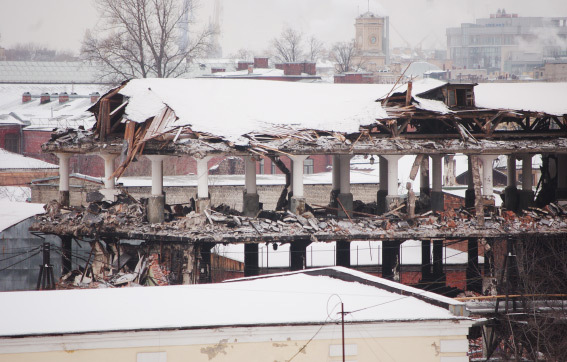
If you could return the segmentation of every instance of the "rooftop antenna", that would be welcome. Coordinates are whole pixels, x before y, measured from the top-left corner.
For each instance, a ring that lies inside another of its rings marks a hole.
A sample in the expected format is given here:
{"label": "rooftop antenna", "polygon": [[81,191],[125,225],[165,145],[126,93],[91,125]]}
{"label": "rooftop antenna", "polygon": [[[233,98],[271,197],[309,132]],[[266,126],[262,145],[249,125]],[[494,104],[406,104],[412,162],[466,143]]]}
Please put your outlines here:
{"label": "rooftop antenna", "polygon": [[367,0],[367,11],[370,12],[369,7],[369,1],[371,0]]}

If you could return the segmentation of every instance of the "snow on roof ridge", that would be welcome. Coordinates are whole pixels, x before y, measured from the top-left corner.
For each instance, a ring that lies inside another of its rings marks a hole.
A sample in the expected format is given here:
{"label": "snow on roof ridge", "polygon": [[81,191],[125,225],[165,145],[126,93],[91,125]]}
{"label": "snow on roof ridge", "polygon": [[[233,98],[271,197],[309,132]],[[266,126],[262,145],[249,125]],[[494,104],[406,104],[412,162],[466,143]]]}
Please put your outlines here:
{"label": "snow on roof ridge", "polygon": [[[441,295],[385,279],[352,269],[340,266],[332,266],[330,267],[325,267],[286,272],[270,274],[226,280],[222,283],[234,283],[246,281],[265,279],[300,274],[331,277],[336,277],[333,272],[350,275],[361,280],[365,280],[374,284],[378,284],[381,288],[391,292],[398,290],[400,294],[409,293],[409,296],[417,298],[423,301],[437,305],[441,304],[449,306],[464,306],[464,303]],[[358,280],[352,280],[354,283]],[[344,281],[345,279],[338,278]]]}

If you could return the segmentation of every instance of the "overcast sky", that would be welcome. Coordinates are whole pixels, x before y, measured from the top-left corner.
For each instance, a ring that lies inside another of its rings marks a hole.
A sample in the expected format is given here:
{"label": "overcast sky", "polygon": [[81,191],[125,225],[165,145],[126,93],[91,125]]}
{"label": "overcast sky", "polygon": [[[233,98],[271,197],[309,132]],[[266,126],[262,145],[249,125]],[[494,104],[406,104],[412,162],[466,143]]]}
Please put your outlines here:
{"label": "overcast sky", "polygon": [[[223,0],[222,31],[221,45],[225,56],[241,48],[245,48],[259,54],[268,48],[270,40],[279,34],[284,26],[292,26],[329,44],[338,41],[345,41],[354,38],[354,18],[367,10],[369,0]],[[370,11],[389,15],[391,27],[390,34],[392,46],[410,45],[415,46],[420,43],[425,48],[445,49],[445,28],[458,26],[463,22],[473,22],[477,18],[486,17],[504,7],[508,13],[517,13],[521,16],[567,16],[567,0],[414,0],[408,1],[392,0],[370,1]],[[78,52],[85,30],[97,26],[97,15],[91,0],[0,0],[0,46],[9,47],[17,43],[34,42],[58,49]],[[212,16],[213,0],[201,0],[201,8],[198,16],[204,23]]]}

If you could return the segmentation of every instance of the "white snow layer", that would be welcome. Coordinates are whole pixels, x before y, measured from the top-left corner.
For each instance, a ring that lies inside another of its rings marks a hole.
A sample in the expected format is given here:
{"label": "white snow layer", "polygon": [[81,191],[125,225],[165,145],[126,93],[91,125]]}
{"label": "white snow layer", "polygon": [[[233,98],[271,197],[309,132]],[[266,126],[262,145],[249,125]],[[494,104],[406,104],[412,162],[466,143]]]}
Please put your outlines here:
{"label": "white snow layer", "polygon": [[276,125],[295,126],[302,128],[351,133],[358,131],[360,126],[371,124],[378,118],[385,118],[386,114],[376,99],[388,93],[392,85],[368,84],[363,85],[339,84],[277,82],[250,80],[194,79],[133,79],[119,93],[131,98],[126,110],[128,118],[136,122],[142,122],[156,115],[166,105],[173,109],[178,118],[174,126],[190,126],[193,131],[210,133],[234,142],[242,135]]}
{"label": "white snow layer", "polygon": [[[299,272],[235,281],[229,283],[158,287],[18,292],[5,292],[0,299],[1,320],[0,327],[0,336],[9,336],[164,328],[181,328],[292,323],[321,323],[330,322],[328,314],[336,321],[340,316],[332,299],[333,294],[339,295],[348,311],[372,307],[349,315],[347,322],[370,321],[406,321],[462,319],[453,315],[446,309],[433,305],[414,297],[408,297],[386,291],[380,288],[323,276],[310,276]],[[456,305],[463,304],[450,299],[344,268],[335,268],[340,271],[401,289],[428,296],[440,301]],[[109,308],[108,301],[118,301],[122,307]],[[44,310],[40,305],[49,306],[49,313]],[[74,318],[61,318],[64,314]]]}
{"label": "white snow layer", "polygon": [[477,107],[519,110],[539,112],[544,112],[549,114],[558,115],[567,114],[567,83],[480,83],[475,88],[475,101]]}
{"label": "white snow layer", "polygon": [[26,219],[31,217],[45,212],[42,204],[19,202],[15,202],[0,200],[0,232]]}
{"label": "white snow layer", "polygon": [[9,169],[56,169],[60,166],[50,163],[37,159],[10,152],[4,149],[0,148],[0,169],[4,170]]}

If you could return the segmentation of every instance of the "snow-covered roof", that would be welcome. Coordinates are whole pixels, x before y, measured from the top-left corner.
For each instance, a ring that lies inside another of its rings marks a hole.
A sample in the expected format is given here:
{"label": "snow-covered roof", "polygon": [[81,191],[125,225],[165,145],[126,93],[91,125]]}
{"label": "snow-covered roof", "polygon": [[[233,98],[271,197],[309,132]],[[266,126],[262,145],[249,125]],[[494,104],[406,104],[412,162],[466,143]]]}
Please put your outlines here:
{"label": "snow-covered roof", "polygon": [[60,166],[33,158],[10,152],[4,149],[0,148],[0,170],[8,170],[31,169],[56,169]]}
{"label": "snow-covered roof", "polygon": [[0,114],[0,125],[25,125],[25,123],[20,120],[12,115],[13,114]]}
{"label": "snow-covered roof", "polygon": [[173,110],[179,119],[168,126],[172,128],[178,126],[190,126],[193,131],[204,132],[220,136],[227,140],[235,142],[244,134],[263,131],[277,125],[295,126],[302,128],[349,133],[358,132],[360,126],[372,124],[376,118],[386,118],[386,113],[375,99],[387,94],[393,86],[380,84],[342,84],[275,82],[259,82],[252,80],[194,79],[133,79],[119,92],[131,98],[125,112],[128,118],[136,122],[143,122],[156,115],[167,105]]}
{"label": "snow-covered roof", "polygon": [[0,200],[0,232],[14,225],[35,215],[40,214],[45,212],[42,204],[32,203],[19,202],[15,202]]}
{"label": "snow-covered roof", "polygon": [[[448,298],[344,268],[336,267],[326,271],[330,276],[324,276],[325,270],[314,271],[289,273],[249,279],[243,279],[226,283],[160,287],[20,292],[6,292],[0,299],[0,336],[12,336],[152,329],[185,328],[255,325],[330,323],[340,319],[334,304],[328,302],[333,295],[339,295],[347,312],[367,308],[349,315],[348,322],[447,320],[463,319],[452,314],[449,309],[452,305],[459,308],[464,304]],[[122,307],[109,308],[107,301],[119,301]],[[37,305],[49,306],[49,313]],[[347,277],[361,282],[345,281]],[[63,314],[76,318],[62,318]]]}
{"label": "snow-covered roof", "polygon": [[475,88],[475,101],[477,107],[507,109],[540,112],[556,115],[562,115],[567,114],[567,83],[541,83],[529,82],[527,83],[484,83],[478,84]]}
{"label": "snow-covered roof", "polygon": [[[94,118],[87,110],[91,105],[89,94],[96,92],[103,94],[109,89],[110,85],[92,84],[75,84],[71,83],[61,84],[0,84],[0,115],[7,115],[12,114],[24,121],[29,122],[27,129],[45,129],[50,131],[57,127],[62,128],[83,126],[89,129],[94,123]],[[60,104],[55,94],[64,92],[70,95],[68,102]],[[53,95],[51,101],[44,104],[40,104],[39,94],[48,93]],[[22,104],[22,96],[24,92],[29,92],[33,97],[31,101]],[[70,94],[76,93],[81,97],[76,97]]]}
{"label": "snow-covered roof", "polygon": [[[382,241],[352,241],[350,245],[350,262],[352,266],[382,265]],[[275,251],[273,244],[259,244],[259,268],[282,268],[290,266],[290,244],[280,244]],[[336,264],[336,242],[313,242],[306,249],[306,267],[315,267],[332,266]],[[401,257],[402,265],[421,265],[421,241],[415,240],[407,240],[401,244]],[[244,244],[219,244],[214,247],[213,252],[231,259],[244,262]],[[467,253],[448,246],[443,248],[443,262],[447,265],[460,265],[467,264]],[[484,263],[484,258],[479,256],[479,263]]]}

